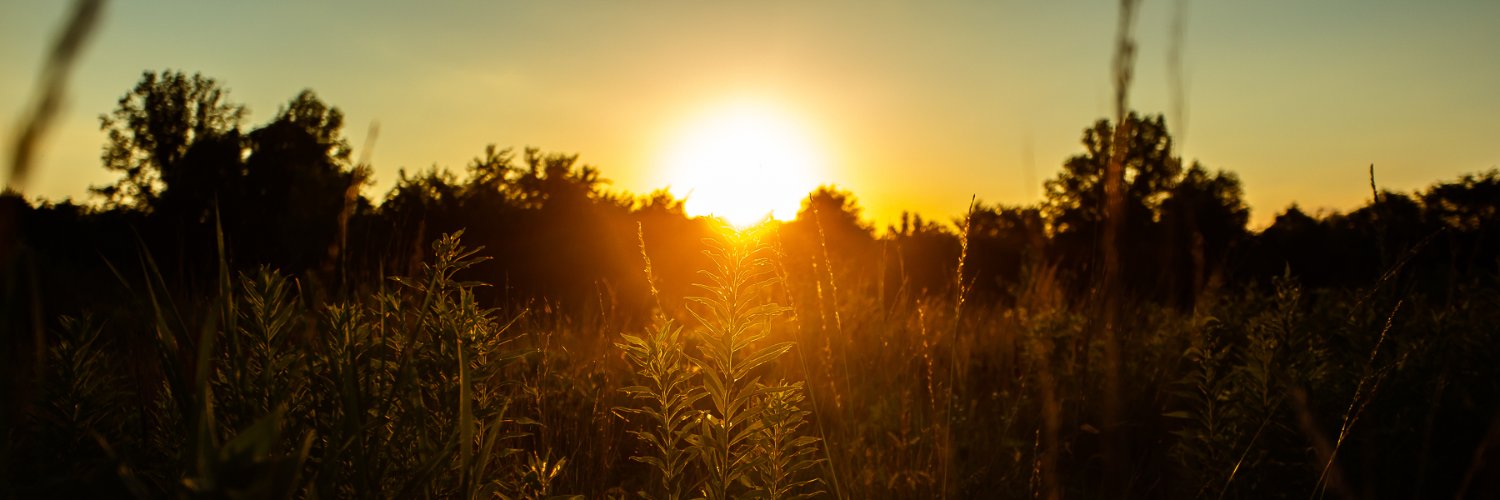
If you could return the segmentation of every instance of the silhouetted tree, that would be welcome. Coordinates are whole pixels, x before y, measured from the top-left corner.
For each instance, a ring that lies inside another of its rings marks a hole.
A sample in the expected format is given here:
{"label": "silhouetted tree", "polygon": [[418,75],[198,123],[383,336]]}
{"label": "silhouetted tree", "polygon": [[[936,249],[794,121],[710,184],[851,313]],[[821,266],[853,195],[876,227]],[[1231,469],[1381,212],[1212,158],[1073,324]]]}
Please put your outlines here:
{"label": "silhouetted tree", "polygon": [[[685,203],[663,188],[636,200],[631,211],[632,218],[640,223],[646,246],[645,250],[653,261],[653,271],[657,278],[656,285],[665,303],[660,305],[665,309],[680,307],[682,298],[700,293],[693,284],[702,277],[697,271],[710,265],[709,259],[702,251],[702,239],[712,236],[714,229],[707,218],[691,218],[685,211]],[[643,260],[627,260],[626,269],[644,277],[642,272]]]}
{"label": "silhouetted tree", "polygon": [[522,171],[514,165],[514,154],[511,148],[498,148],[494,143],[486,146],[483,154],[473,159],[467,167],[468,180],[464,187],[464,199],[484,204],[501,204],[510,205],[509,200],[515,197],[514,186]]}
{"label": "silhouetted tree", "polygon": [[1493,228],[1500,223],[1500,170],[1493,169],[1479,174],[1467,174],[1460,177],[1457,181],[1435,185],[1420,196],[1423,206],[1432,222],[1459,231],[1478,231]]}
{"label": "silhouetted tree", "polygon": [[874,241],[873,228],[862,219],[862,209],[853,193],[830,186],[820,186],[805,199],[794,220],[785,226],[787,251],[794,256],[801,256],[805,259],[822,259],[825,252],[836,270],[846,270],[853,266],[870,262]]}
{"label": "silhouetted tree", "polygon": [[1355,210],[1342,219],[1349,237],[1355,240],[1347,243],[1370,250],[1370,264],[1374,272],[1381,273],[1395,265],[1414,249],[1424,237],[1423,207],[1416,199],[1405,194],[1382,189],[1377,198],[1365,206]]}
{"label": "silhouetted tree", "polygon": [[[1364,287],[1383,282],[1383,286],[1408,290],[1419,286],[1427,293],[1453,293],[1458,285],[1470,285],[1493,278],[1495,242],[1486,243],[1484,226],[1495,227],[1491,216],[1482,214],[1495,203],[1483,196],[1471,197],[1464,185],[1472,176],[1456,183],[1439,184],[1416,196],[1384,190],[1371,202],[1347,214],[1333,212],[1314,218],[1293,205],[1277,217],[1274,223],[1253,238],[1244,258],[1249,275],[1244,280],[1263,284],[1287,270],[1307,287],[1320,288]],[[1456,211],[1474,216],[1453,216]]]}
{"label": "silhouetted tree", "polygon": [[578,155],[554,154],[542,154],[537,148],[527,148],[524,153],[525,167],[515,182],[522,205],[527,208],[562,207],[579,207],[601,194],[599,189],[604,183],[595,167],[577,164]]}
{"label": "silhouetted tree", "polygon": [[966,263],[966,278],[972,281],[973,291],[982,296],[1013,298],[1013,289],[1021,280],[1028,266],[1033,267],[1044,264],[1045,228],[1040,209],[1032,207],[975,206],[969,222],[969,257]]}
{"label": "silhouetted tree", "polygon": [[[498,285],[478,291],[484,298],[503,298],[510,301],[547,300],[551,305],[567,307],[622,307],[638,313],[647,305],[647,291],[636,242],[636,220],[631,214],[636,199],[603,191],[606,182],[595,167],[579,163],[577,155],[544,153],[534,147],[525,149],[517,166],[512,150],[490,146],[467,165],[464,179],[436,167],[412,177],[404,172],[376,216],[376,221],[362,221],[362,234],[375,239],[374,246],[390,249],[376,259],[391,269],[403,269],[422,261],[423,253],[433,235],[464,229],[466,243],[485,247],[484,253],[494,259],[470,267],[466,277]],[[658,203],[656,217],[687,219],[679,204]],[[671,261],[658,264],[669,269]]]}
{"label": "silhouetted tree", "polygon": [[[386,194],[373,220],[364,221],[367,244],[378,249],[370,259],[383,268],[398,273],[408,273],[415,269],[425,260],[427,245],[434,237],[457,228],[461,198],[459,193],[463,189],[452,172],[434,167],[415,174],[409,174],[403,169],[399,171],[396,183]],[[475,228],[475,233],[481,233],[483,229]]]}
{"label": "silhouetted tree", "polygon": [[1241,185],[1236,175],[1223,171],[1211,172],[1195,162],[1171,189],[1169,196],[1162,202],[1160,219],[1166,237],[1157,243],[1159,249],[1162,291],[1169,301],[1183,307],[1193,306],[1196,298],[1207,289],[1222,283],[1224,268],[1231,249],[1242,242],[1248,235],[1249,208],[1244,204]]}
{"label": "silhouetted tree", "polygon": [[903,211],[899,225],[888,226],[886,260],[895,264],[887,266],[887,288],[890,296],[901,291],[916,297],[930,293],[947,294],[953,289],[955,267],[960,253],[960,244],[958,236],[944,225],[923,218],[917,214]]}
{"label": "silhouetted tree", "polygon": [[1107,217],[1117,217],[1124,280],[1128,289],[1155,282],[1155,274],[1150,267],[1142,267],[1142,261],[1150,261],[1158,234],[1156,223],[1161,205],[1176,184],[1181,171],[1180,162],[1171,156],[1171,140],[1162,116],[1141,118],[1131,112],[1126,119],[1130,121],[1123,159],[1123,202],[1120,214],[1107,214],[1103,176],[1110,158],[1114,127],[1104,119],[1085,131],[1082,140],[1086,152],[1068,159],[1059,175],[1045,182],[1046,199],[1041,210],[1047,219],[1053,239],[1056,257],[1074,276],[1075,286],[1079,289],[1095,280],[1103,250],[1099,245],[1103,227]]}
{"label": "silhouetted tree", "polygon": [[239,127],[245,113],[243,106],[228,101],[227,91],[214,79],[172,71],[144,73],[140,81],[120,99],[114,112],[101,116],[101,128],[109,135],[101,157],[104,168],[122,174],[115,184],[91,188],[104,199],[104,206],[152,214],[136,223],[132,230],[163,265],[161,270],[164,278],[185,288],[209,277],[218,254],[213,237],[216,206],[234,206],[245,171],[243,159],[244,143]]}
{"label": "silhouetted tree", "polygon": [[249,134],[250,155],[247,162],[239,239],[247,245],[250,254],[242,257],[258,263],[274,263],[296,271],[326,266],[335,255],[340,217],[344,216],[346,193],[363,183],[350,164],[350,147],[341,134],[344,114],[320,101],[313,92],[304,90],[280,111],[274,121]]}
{"label": "silhouetted tree", "polygon": [[1482,173],[1465,175],[1456,181],[1435,185],[1419,196],[1424,212],[1424,230],[1431,234],[1436,233],[1429,253],[1433,258],[1433,271],[1444,277],[1448,290],[1459,284],[1475,284],[1500,279],[1500,233],[1500,170],[1493,169]]}
{"label": "silhouetted tree", "polygon": [[1292,204],[1274,217],[1273,223],[1256,236],[1254,246],[1248,254],[1249,265],[1253,270],[1250,276],[1257,281],[1267,280],[1286,271],[1305,278],[1307,271],[1318,268],[1321,263],[1314,260],[1317,255],[1297,253],[1299,248],[1324,248],[1321,239],[1325,232],[1319,220],[1306,214],[1297,204]]}
{"label": "silhouetted tree", "polygon": [[239,126],[245,114],[244,106],[227,102],[227,90],[214,80],[197,74],[190,76],[174,71],[165,71],[160,74],[148,71],[131,91],[120,99],[116,110],[100,117],[101,127],[109,136],[101,158],[105,168],[123,174],[116,184],[92,188],[104,197],[107,206],[127,206],[147,210],[158,208],[165,193],[174,189],[186,199],[201,198],[232,182],[238,176]]}

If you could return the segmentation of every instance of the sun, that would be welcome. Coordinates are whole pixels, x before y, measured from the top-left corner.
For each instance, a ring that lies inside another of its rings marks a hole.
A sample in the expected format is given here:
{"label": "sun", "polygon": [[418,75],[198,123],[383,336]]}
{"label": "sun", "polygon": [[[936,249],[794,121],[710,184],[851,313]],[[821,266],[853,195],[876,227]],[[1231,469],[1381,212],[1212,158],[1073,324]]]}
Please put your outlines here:
{"label": "sun", "polygon": [[664,167],[665,179],[673,195],[685,199],[685,209],[691,216],[716,216],[738,227],[746,227],[769,217],[785,221],[794,217],[803,199],[815,188],[825,168],[825,159],[798,121],[774,107],[763,103],[741,102],[712,110],[691,121],[679,135],[666,158]]}

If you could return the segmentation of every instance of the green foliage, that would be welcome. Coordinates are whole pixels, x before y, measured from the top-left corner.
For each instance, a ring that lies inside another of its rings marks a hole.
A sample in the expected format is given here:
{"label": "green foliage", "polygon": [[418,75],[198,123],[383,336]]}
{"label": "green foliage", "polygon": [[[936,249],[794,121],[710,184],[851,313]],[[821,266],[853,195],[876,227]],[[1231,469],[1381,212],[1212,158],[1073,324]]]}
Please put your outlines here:
{"label": "green foliage", "polygon": [[[119,458],[111,455],[114,447],[121,445],[120,439],[141,423],[128,405],[136,396],[126,388],[122,360],[109,355],[112,348],[103,326],[91,317],[63,317],[47,352],[45,377],[40,396],[43,403],[31,409],[28,419],[37,423],[25,436],[32,445],[53,452],[35,457],[33,466],[45,469],[70,471],[67,475],[50,478],[39,484],[40,488],[64,494],[107,494],[100,487],[88,492],[86,485],[99,483],[115,474]],[[16,492],[0,490],[0,493],[12,494]]]}
{"label": "green foliage", "polygon": [[349,476],[355,493],[394,492],[400,495],[421,494],[483,496],[509,488],[506,471],[498,461],[520,450],[499,447],[521,435],[515,426],[521,422],[505,418],[512,399],[507,391],[511,383],[504,376],[506,366],[525,352],[507,348],[511,340],[503,335],[513,322],[499,323],[492,310],[480,308],[474,298],[475,283],[455,281],[454,274],[482,260],[475,249],[462,248],[457,234],[440,237],[432,246],[433,260],[414,276],[394,279],[397,289],[379,292],[367,310],[369,330],[354,329],[365,337],[364,353],[335,348],[364,365],[349,368],[370,370],[371,385],[357,386],[339,399],[347,401],[343,417],[355,420],[344,428],[343,442],[362,441],[358,454],[349,455],[338,474]]}
{"label": "green foliage", "polygon": [[703,495],[710,500],[725,499],[740,495],[740,482],[748,480],[751,470],[764,458],[753,453],[753,437],[760,422],[754,399],[772,390],[758,383],[759,377],[752,372],[782,355],[792,347],[791,341],[757,345],[765,337],[770,320],[787,310],[763,299],[773,277],[758,231],[729,232],[720,240],[706,240],[710,248],[706,251],[714,265],[701,273],[708,281],[699,285],[707,296],[690,298],[691,302],[700,306],[687,309],[700,324],[699,356],[690,359],[701,371],[701,381],[711,408],[700,419],[699,433],[689,438],[706,472],[706,480],[702,488]]}
{"label": "green foliage", "polygon": [[[815,458],[817,438],[797,435],[808,413],[798,406],[803,400],[801,383],[768,386],[759,382],[764,366],[774,363],[794,345],[791,341],[765,342],[773,319],[789,310],[766,299],[767,288],[774,283],[766,245],[761,238],[762,227],[737,232],[724,227],[721,239],[705,240],[714,266],[701,272],[707,282],[698,284],[705,296],[689,297],[688,313],[698,322],[697,356],[686,356],[681,329],[663,317],[655,332],[643,337],[622,334],[625,342],[617,343],[645,385],[623,388],[641,406],[618,408],[622,413],[646,415],[648,431],[630,431],[651,447],[652,454],[631,457],[650,466],[660,475],[663,498],[679,498],[692,461],[700,465],[701,479],[694,483],[706,499],[737,498],[750,495],[772,498],[802,498],[816,495],[815,479],[800,478],[821,461]],[[709,402],[706,411],[693,407],[700,399]]]}
{"label": "green foliage", "polygon": [[135,393],[105,346],[102,324],[86,320],[64,320],[63,340],[52,346],[47,402],[33,418],[47,438],[37,441],[91,456],[90,485],[116,470],[118,488],[146,496],[245,496],[261,498],[368,496],[541,497],[555,490],[552,482],[564,469],[567,458],[522,460],[517,444],[530,420],[509,415],[515,389],[510,366],[528,351],[510,346],[516,335],[507,333],[516,320],[499,321],[494,310],[478,307],[471,283],[455,280],[455,274],[479,261],[478,250],[463,248],[456,233],[433,243],[433,260],[413,276],[392,279],[396,286],[376,291],[368,300],[329,303],[314,310],[305,304],[295,280],[265,268],[230,283],[227,266],[220,264],[221,286],[211,296],[189,299],[187,307],[167,289],[150,256],[143,258],[145,312],[159,358],[157,388]]}
{"label": "green foliage", "polygon": [[758,398],[759,428],[752,440],[754,453],[761,458],[754,463],[751,483],[768,499],[789,499],[813,497],[823,493],[814,487],[822,478],[801,479],[822,460],[816,459],[818,438],[797,435],[806,422],[803,418],[811,413],[800,408],[803,401],[802,382],[793,384],[779,384]]}
{"label": "green foliage", "polygon": [[1307,326],[1301,290],[1289,276],[1277,280],[1274,295],[1233,326],[1213,319],[1207,321],[1193,345],[1183,354],[1189,368],[1175,391],[1183,409],[1165,413],[1185,424],[1173,433],[1182,438],[1171,452],[1198,486],[1197,493],[1255,497],[1286,486],[1259,482],[1270,471],[1280,467],[1311,467],[1310,457],[1303,453],[1275,453],[1267,443],[1281,441],[1301,433],[1294,421],[1293,400],[1298,392],[1305,394],[1327,382],[1332,365],[1323,339]]}
{"label": "green foliage", "polygon": [[[869,279],[901,271],[827,273],[767,251],[760,235],[727,235],[711,245],[701,294],[683,310],[669,307],[644,334],[613,335],[636,328],[611,311],[589,321],[547,311],[548,303],[503,311],[483,307],[463,273],[481,260],[454,237],[441,237],[415,272],[355,298],[320,302],[302,291],[301,281],[265,268],[233,276],[222,261],[216,288],[193,295],[173,290],[148,255],[137,273],[119,273],[138,301],[133,307],[60,322],[52,331],[41,395],[9,442],[28,461],[13,471],[15,496],[400,496],[537,498],[572,492],[595,496],[795,498],[825,493],[856,498],[963,497],[1092,497],[1102,495],[1097,469],[1110,428],[1101,423],[1103,343],[1087,315],[1052,297],[1044,272],[1016,291],[1016,305],[971,299],[957,316],[953,296],[880,291]],[[1423,496],[1445,496],[1456,488],[1500,396],[1493,359],[1494,290],[1470,288],[1456,301],[1393,290],[1317,290],[1284,276],[1266,291],[1250,287],[1202,304],[1196,314],[1136,303],[1119,326],[1122,429],[1135,446],[1122,453],[1139,465],[1132,496],[1247,498],[1404,485],[1399,477],[1366,471],[1408,470],[1427,481],[1409,488]],[[824,313],[842,316],[842,327],[816,320]]]}
{"label": "green foliage", "polygon": [[615,345],[625,352],[638,377],[645,385],[627,387],[622,390],[638,403],[640,407],[618,407],[617,411],[647,416],[649,431],[634,430],[630,432],[650,446],[654,454],[633,456],[632,460],[648,463],[660,474],[660,498],[679,499],[684,489],[682,482],[696,451],[686,446],[700,416],[694,405],[706,395],[704,389],[695,383],[684,355],[682,328],[674,325],[670,320],[663,320],[655,330],[642,337],[622,334],[623,342]]}
{"label": "green foliage", "polygon": [[[252,418],[270,413],[286,404],[306,402],[308,358],[292,338],[305,331],[307,314],[292,298],[294,284],[282,274],[261,267],[254,275],[240,275],[236,322],[231,325],[238,332],[224,336],[224,346],[216,363],[226,368],[215,372],[215,392],[220,395],[221,403],[234,418]],[[232,428],[248,425],[247,421],[230,423]],[[292,408],[291,414],[303,413]]]}

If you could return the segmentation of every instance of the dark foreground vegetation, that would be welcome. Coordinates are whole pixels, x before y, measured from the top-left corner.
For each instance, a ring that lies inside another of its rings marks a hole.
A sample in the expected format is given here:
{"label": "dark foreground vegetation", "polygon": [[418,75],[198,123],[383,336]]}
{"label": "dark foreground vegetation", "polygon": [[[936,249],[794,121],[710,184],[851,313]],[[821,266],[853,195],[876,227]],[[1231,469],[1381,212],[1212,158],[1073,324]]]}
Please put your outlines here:
{"label": "dark foreground vegetation", "polygon": [[[1082,151],[1046,184],[1046,201],[1038,206],[976,205],[949,222],[909,215],[879,232],[862,219],[854,195],[828,187],[811,194],[795,220],[738,232],[685,214],[678,199],[609,192],[599,172],[570,155],[488,148],[457,174],[439,168],[405,174],[377,205],[364,193],[371,169],[354,160],[339,111],[304,91],[265,125],[246,129],[241,109],[213,79],[149,72],[102,123],[109,136],[102,160],[121,180],[98,189],[100,204],[38,203],[10,194],[0,199],[0,213],[16,238],[1,242],[4,401],[0,401],[0,497],[162,496],[343,497],[648,497],[1037,498],[1492,498],[1500,492],[1500,171],[1468,176],[1407,194],[1373,189],[1369,204],[1346,214],[1284,209],[1265,230],[1251,232],[1237,177],[1175,158],[1164,119],[1130,115],[1122,133],[1106,120],[1084,130]],[[1104,172],[1112,159],[1124,168],[1118,203],[1107,203]]]}

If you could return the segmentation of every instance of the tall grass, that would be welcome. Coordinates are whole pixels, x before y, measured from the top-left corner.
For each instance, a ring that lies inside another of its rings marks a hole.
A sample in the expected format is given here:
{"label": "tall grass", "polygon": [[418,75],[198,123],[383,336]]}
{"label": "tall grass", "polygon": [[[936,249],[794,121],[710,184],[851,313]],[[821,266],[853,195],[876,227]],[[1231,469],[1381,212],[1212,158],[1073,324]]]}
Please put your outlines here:
{"label": "tall grass", "polygon": [[[1120,491],[1103,486],[1107,414],[1100,379],[1110,373],[1087,306],[1058,302],[1047,265],[1028,272],[1014,306],[938,293],[878,293],[880,269],[794,258],[776,250],[774,227],[716,239],[698,297],[664,307],[644,331],[616,330],[625,320],[563,316],[545,302],[482,307],[459,273],[482,257],[453,236],[439,238],[422,268],[351,298],[319,303],[302,292],[301,280],[266,268],[232,277],[224,265],[210,293],[186,294],[166,286],[150,257],[115,269],[138,302],[60,321],[52,329],[39,398],[8,436],[17,456],[39,457],[15,466],[7,496],[401,496],[534,498],[570,494],[598,497],[704,498],[829,496],[843,498],[1083,498],[1111,496],[1242,498],[1318,495],[1349,496],[1402,483],[1369,472],[1392,469],[1403,455],[1422,482],[1408,490],[1423,497],[1451,495],[1466,476],[1482,492],[1484,475],[1467,461],[1497,400],[1494,290],[1475,289],[1453,304],[1394,290],[1305,290],[1289,276],[1267,289],[1227,293],[1193,312],[1130,304],[1120,320],[1118,420],[1127,451]],[[828,281],[838,280],[839,300],[828,300]]]}
{"label": "tall grass", "polygon": [[[139,291],[146,308],[113,311],[110,320],[64,319],[70,341],[56,345],[51,356],[61,363],[46,379],[59,382],[51,401],[73,404],[66,420],[35,414],[36,422],[56,422],[34,441],[39,446],[72,435],[66,450],[101,448],[122,480],[113,486],[142,495],[247,495],[257,497],[330,496],[483,496],[545,487],[548,477],[531,477],[514,444],[528,431],[526,421],[507,413],[517,393],[510,370],[525,351],[512,346],[514,319],[504,322],[475,302],[472,283],[454,280],[454,274],[481,260],[450,234],[433,243],[433,260],[413,276],[399,278],[362,300],[317,305],[302,297],[296,280],[266,269],[231,280],[221,259],[219,285],[209,297],[186,298],[167,289],[148,254],[142,258],[140,280],[121,273],[123,283]],[[103,346],[105,338],[122,339],[134,327],[150,332],[158,362],[132,368],[136,381],[117,375],[124,361],[108,354],[119,346]],[[67,486],[41,482],[31,494]],[[555,477],[563,462],[557,459],[544,467]],[[107,491],[112,481],[90,483]]]}

